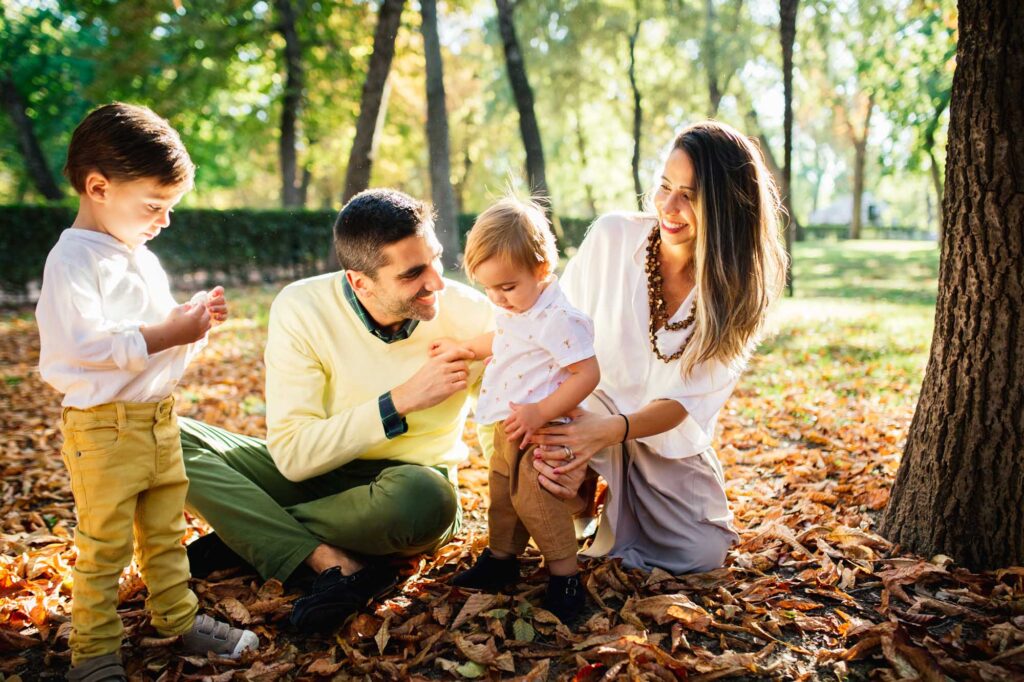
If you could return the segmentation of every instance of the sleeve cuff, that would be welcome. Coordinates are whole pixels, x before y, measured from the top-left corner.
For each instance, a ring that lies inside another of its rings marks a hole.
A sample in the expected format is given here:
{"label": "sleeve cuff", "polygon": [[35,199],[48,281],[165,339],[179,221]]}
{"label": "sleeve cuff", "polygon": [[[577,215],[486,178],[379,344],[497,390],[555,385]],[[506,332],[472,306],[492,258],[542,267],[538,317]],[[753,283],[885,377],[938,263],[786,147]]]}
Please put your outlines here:
{"label": "sleeve cuff", "polygon": [[408,431],[408,424],[405,418],[398,414],[392,399],[390,390],[378,397],[378,406],[382,423],[386,437],[391,439],[404,434]]}

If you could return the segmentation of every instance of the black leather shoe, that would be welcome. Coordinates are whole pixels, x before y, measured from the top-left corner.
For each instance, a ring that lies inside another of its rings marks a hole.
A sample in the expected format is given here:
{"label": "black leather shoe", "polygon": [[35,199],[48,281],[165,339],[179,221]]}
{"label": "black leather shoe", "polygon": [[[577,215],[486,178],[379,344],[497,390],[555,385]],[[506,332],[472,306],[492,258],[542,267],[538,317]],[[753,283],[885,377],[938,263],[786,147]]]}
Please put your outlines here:
{"label": "black leather shoe", "polygon": [[341,624],[354,612],[364,607],[390,590],[397,582],[397,572],[389,566],[377,564],[368,566],[346,577],[337,566],[318,574],[313,584],[312,593],[296,601],[290,618],[291,623],[300,630],[307,632],[317,632],[331,629]]}
{"label": "black leather shoe", "polygon": [[499,559],[495,557],[489,548],[485,548],[472,567],[452,578],[450,584],[455,586],[482,590],[490,592],[498,592],[517,583],[520,579],[519,564],[518,558],[512,557],[505,559]]}
{"label": "black leather shoe", "polygon": [[586,602],[586,595],[578,574],[567,576],[550,576],[547,590],[543,603],[543,608],[555,614],[563,624],[569,625],[578,618]]}
{"label": "black leather shoe", "polygon": [[228,547],[216,533],[210,533],[195,540],[186,547],[191,575],[195,578],[204,579],[213,572],[236,567],[241,567],[248,571],[255,571],[243,558]]}

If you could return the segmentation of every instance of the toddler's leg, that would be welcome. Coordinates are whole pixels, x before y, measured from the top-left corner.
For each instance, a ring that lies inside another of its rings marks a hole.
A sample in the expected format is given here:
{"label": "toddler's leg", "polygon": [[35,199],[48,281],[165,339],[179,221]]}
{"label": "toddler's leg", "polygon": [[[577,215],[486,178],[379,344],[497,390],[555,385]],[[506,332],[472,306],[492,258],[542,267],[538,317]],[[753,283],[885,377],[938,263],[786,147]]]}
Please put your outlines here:
{"label": "toddler's leg", "polygon": [[494,431],[494,450],[489,466],[489,489],[490,505],[488,509],[488,517],[489,547],[505,555],[516,556],[524,550],[529,540],[530,534],[517,513],[513,501],[511,473],[518,455],[516,447],[507,441],[502,424],[497,424]]}
{"label": "toddler's leg", "polygon": [[537,471],[532,464],[532,447],[518,457],[512,471],[513,483],[511,493],[512,503],[519,517],[543,555],[551,573],[557,575],[568,575],[576,572],[576,555],[578,548],[573,520],[573,509],[570,504],[554,496],[540,485]]}

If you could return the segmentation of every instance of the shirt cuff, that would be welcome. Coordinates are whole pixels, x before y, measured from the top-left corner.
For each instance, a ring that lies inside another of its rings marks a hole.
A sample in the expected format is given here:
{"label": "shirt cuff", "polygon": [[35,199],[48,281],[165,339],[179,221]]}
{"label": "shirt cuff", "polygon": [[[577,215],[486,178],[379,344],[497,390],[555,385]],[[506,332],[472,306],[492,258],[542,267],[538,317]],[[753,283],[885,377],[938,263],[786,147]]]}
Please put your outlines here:
{"label": "shirt cuff", "polygon": [[390,391],[379,396],[378,401],[378,406],[386,437],[391,439],[404,434],[408,431],[408,424],[404,416],[399,415],[394,405]]}

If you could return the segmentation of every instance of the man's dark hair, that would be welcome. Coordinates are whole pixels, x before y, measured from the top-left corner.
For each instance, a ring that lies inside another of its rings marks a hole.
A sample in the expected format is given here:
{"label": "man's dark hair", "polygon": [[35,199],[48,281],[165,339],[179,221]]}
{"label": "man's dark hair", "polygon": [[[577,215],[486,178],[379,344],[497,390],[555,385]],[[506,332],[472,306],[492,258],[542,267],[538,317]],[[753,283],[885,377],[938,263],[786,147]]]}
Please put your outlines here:
{"label": "man's dark hair", "polygon": [[79,195],[85,192],[85,181],[89,173],[96,171],[113,181],[131,181],[150,178],[165,186],[192,185],[195,167],[178,134],[167,121],[146,107],[115,102],[100,107],[89,113],[73,132],[63,172]]}
{"label": "man's dark hair", "polygon": [[357,194],[342,208],[334,224],[334,242],[339,263],[343,269],[356,271],[375,278],[379,268],[388,264],[383,251],[384,247],[409,237],[422,234],[433,222],[432,211],[426,204],[400,191],[391,189],[370,189]]}

